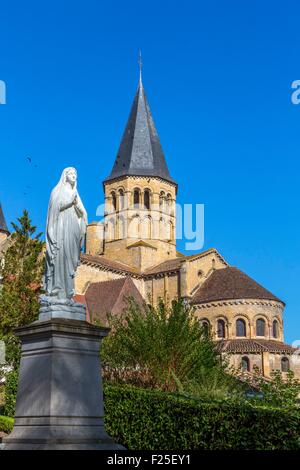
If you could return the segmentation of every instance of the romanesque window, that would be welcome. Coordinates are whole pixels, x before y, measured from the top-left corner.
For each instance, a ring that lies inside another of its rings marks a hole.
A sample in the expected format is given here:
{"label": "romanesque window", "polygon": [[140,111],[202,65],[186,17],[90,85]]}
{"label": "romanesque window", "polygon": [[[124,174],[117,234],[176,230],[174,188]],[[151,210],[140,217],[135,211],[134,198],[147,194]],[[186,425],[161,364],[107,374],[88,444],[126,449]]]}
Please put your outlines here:
{"label": "romanesque window", "polygon": [[278,333],[278,321],[276,320],[274,320],[272,325],[273,335],[274,338],[278,338],[279,334]]}
{"label": "romanesque window", "polygon": [[148,210],[150,210],[150,192],[147,188],[144,192],[144,208]]}
{"label": "romanesque window", "polygon": [[265,336],[265,320],[263,319],[257,319],[256,324],[256,336]]}
{"label": "romanesque window", "polygon": [[151,239],[152,229],[151,231],[152,224],[152,220],[150,216],[146,216],[143,220],[141,224],[141,238],[144,239]]}
{"label": "romanesque window", "polygon": [[170,212],[172,208],[172,196],[169,192],[167,195],[167,204],[168,212]]}
{"label": "romanesque window", "polygon": [[123,203],[125,202],[124,199],[124,193],[123,189],[120,189],[119,192],[119,210],[125,209],[124,208],[125,204]]}
{"label": "romanesque window", "polygon": [[208,336],[209,336],[210,330],[210,324],[208,320],[204,319],[205,320],[201,320],[201,322],[200,322],[203,329],[205,335]]}
{"label": "romanesque window", "polygon": [[244,320],[242,319],[238,319],[236,322],[236,336],[239,337],[245,337],[246,335],[246,324]]}
{"label": "romanesque window", "polygon": [[166,192],[162,191],[160,193],[159,201],[160,209],[163,210],[165,209],[165,193]]}
{"label": "romanesque window", "polygon": [[173,237],[173,227],[172,222],[168,222],[166,225],[166,239],[167,241],[171,241]]}
{"label": "romanesque window", "polygon": [[243,356],[245,357],[242,357],[241,362],[241,366],[243,371],[245,371],[249,372],[250,370],[250,362],[248,357],[247,356]]}
{"label": "romanesque window", "polygon": [[116,211],[117,205],[116,193],[113,191],[111,194],[111,198],[112,202],[113,210]]}
{"label": "romanesque window", "polygon": [[135,208],[139,208],[140,204],[140,193],[139,189],[135,189],[134,192],[134,206]]}
{"label": "romanesque window", "polygon": [[217,334],[218,338],[225,338],[225,321],[221,319],[220,318],[217,322]]}
{"label": "romanesque window", "polygon": [[126,227],[125,220],[123,216],[120,216],[118,219],[118,237],[119,239],[123,239],[126,238]]}
{"label": "romanesque window", "polygon": [[289,370],[289,359],[287,357],[283,357],[281,360],[281,371],[284,372],[288,372]]}

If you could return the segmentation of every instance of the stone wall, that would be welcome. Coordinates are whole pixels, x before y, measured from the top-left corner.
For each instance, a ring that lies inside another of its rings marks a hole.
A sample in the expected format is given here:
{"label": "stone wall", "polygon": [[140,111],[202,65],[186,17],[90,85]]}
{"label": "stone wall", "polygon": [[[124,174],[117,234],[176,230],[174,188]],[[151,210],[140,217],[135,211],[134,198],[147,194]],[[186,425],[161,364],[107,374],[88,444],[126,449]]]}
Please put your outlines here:
{"label": "stone wall", "polygon": [[[246,324],[246,338],[252,338],[269,339],[273,340],[284,341],[282,315],[284,306],[280,302],[251,299],[242,299],[230,301],[218,301],[197,305],[195,310],[196,314],[200,320],[207,319],[210,323],[213,335],[217,338],[217,323],[218,319],[224,319],[226,327],[226,339],[236,339],[236,319],[243,319]],[[256,331],[256,320],[260,318],[264,319],[266,323],[265,337],[257,336]],[[272,324],[275,319],[278,321],[278,338],[274,338],[272,332]]]}

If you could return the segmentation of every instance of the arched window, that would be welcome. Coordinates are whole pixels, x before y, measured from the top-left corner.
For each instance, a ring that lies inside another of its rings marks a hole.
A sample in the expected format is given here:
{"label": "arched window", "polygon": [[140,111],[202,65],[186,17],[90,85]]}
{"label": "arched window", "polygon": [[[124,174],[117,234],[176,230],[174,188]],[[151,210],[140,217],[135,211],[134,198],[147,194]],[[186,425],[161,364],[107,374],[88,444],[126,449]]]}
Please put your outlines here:
{"label": "arched window", "polygon": [[167,195],[167,202],[168,212],[170,212],[172,207],[172,196],[169,192]]}
{"label": "arched window", "polygon": [[134,192],[134,206],[135,208],[139,208],[140,204],[140,191],[137,189],[135,189]]}
{"label": "arched window", "polygon": [[204,319],[205,320],[201,320],[200,322],[203,329],[204,334],[207,336],[209,336],[210,330],[210,324],[208,320]]}
{"label": "arched window", "polygon": [[163,210],[164,210],[165,206],[165,193],[166,192],[162,191],[160,193],[159,201],[160,209]]}
{"label": "arched window", "polygon": [[144,208],[148,210],[150,210],[150,192],[147,188],[144,192]]}
{"label": "arched window", "polygon": [[119,192],[119,210],[125,209],[124,208],[125,204],[123,203],[125,202],[124,199],[124,193],[123,189],[120,189]]}
{"label": "arched window", "polygon": [[118,231],[119,229],[118,238],[120,239],[124,239],[126,237],[126,233],[125,229],[126,227],[125,222],[125,218],[122,216],[121,215],[118,219]]}
{"label": "arched window", "polygon": [[221,319],[220,318],[217,322],[217,334],[218,338],[225,338],[225,321]]}
{"label": "arched window", "polygon": [[289,370],[289,359],[287,357],[283,357],[281,360],[281,371],[284,372],[288,372]]}
{"label": "arched window", "polygon": [[173,238],[173,227],[172,222],[168,222],[166,225],[166,239],[167,241],[171,241]]}
{"label": "arched window", "polygon": [[279,334],[278,333],[278,321],[276,320],[274,320],[272,325],[273,335],[274,338],[278,338]]}
{"label": "arched window", "polygon": [[250,370],[250,362],[248,357],[247,356],[243,356],[241,360],[241,366],[243,371],[245,371],[249,372]]}
{"label": "arched window", "polygon": [[111,194],[111,195],[113,210],[116,211],[117,205],[116,193],[113,191]]}
{"label": "arched window", "polygon": [[244,320],[242,319],[238,319],[236,322],[236,336],[239,337],[245,337],[246,335],[246,324]]}
{"label": "arched window", "polygon": [[263,319],[257,319],[256,324],[256,336],[265,336],[265,320]]}

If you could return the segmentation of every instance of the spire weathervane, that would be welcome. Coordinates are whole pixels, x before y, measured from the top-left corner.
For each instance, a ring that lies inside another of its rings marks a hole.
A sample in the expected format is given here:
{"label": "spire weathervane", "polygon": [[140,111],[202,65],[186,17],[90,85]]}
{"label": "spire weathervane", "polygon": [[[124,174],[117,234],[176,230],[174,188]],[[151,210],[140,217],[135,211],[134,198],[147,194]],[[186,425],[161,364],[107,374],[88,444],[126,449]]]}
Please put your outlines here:
{"label": "spire weathervane", "polygon": [[142,82],[142,69],[143,65],[142,58],[141,48],[139,51],[139,57],[138,61],[140,73],[140,82]]}

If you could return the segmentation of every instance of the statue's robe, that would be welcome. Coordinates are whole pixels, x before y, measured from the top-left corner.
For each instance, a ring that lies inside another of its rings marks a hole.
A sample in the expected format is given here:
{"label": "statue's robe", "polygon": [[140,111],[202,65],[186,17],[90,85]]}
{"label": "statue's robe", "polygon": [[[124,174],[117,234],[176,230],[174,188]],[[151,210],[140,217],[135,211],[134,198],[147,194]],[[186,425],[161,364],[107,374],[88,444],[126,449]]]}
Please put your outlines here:
{"label": "statue's robe", "polygon": [[[76,270],[80,262],[80,253],[84,240],[87,222],[85,210],[76,189],[72,189],[70,185],[65,183],[65,176],[63,172],[61,181],[52,192],[49,205],[47,222],[46,245],[46,267],[45,284],[47,295],[61,299],[70,299],[75,295],[74,281]],[[77,195],[77,204],[72,203]]]}

